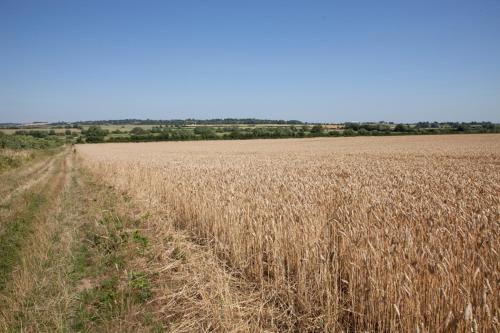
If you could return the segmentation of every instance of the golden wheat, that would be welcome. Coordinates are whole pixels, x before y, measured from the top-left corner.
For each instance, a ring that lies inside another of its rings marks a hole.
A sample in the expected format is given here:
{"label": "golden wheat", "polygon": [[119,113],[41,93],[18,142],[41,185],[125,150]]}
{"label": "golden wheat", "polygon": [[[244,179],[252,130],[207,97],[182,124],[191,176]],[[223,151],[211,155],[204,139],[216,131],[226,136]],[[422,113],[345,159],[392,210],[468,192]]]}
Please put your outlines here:
{"label": "golden wheat", "polygon": [[88,145],[77,146],[87,166],[109,183],[130,194],[147,208],[172,217],[176,225],[210,245],[225,262],[260,287],[262,299],[282,309],[283,315],[293,320],[286,329],[306,331],[439,331],[447,329],[499,330],[500,302],[500,234],[500,135],[449,136],[267,140]]}

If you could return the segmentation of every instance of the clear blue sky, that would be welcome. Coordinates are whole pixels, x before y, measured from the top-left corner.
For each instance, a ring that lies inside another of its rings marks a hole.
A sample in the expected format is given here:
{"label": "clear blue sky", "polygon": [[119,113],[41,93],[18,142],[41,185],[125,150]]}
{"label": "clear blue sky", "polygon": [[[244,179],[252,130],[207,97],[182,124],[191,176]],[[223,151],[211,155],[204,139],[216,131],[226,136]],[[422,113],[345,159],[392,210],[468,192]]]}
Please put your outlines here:
{"label": "clear blue sky", "polygon": [[272,1],[218,1],[214,0],[144,1],[0,0],[0,122],[144,118],[154,119],[248,117],[328,122],[381,120],[403,122],[428,120],[447,121],[486,120],[500,122],[500,0],[371,1]]}

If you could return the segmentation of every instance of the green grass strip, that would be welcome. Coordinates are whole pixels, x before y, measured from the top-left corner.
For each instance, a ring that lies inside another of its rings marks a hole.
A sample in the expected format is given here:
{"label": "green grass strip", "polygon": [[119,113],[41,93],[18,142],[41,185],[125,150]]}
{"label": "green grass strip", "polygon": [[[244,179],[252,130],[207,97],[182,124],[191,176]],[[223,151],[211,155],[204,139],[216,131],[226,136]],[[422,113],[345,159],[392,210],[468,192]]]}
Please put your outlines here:
{"label": "green grass strip", "polygon": [[12,222],[8,223],[4,231],[0,236],[0,292],[4,289],[9,279],[13,269],[20,259],[20,253],[22,249],[24,241],[32,229],[31,226],[41,205],[46,201],[46,197],[39,193],[30,193],[28,196],[28,202],[25,209],[16,216]]}

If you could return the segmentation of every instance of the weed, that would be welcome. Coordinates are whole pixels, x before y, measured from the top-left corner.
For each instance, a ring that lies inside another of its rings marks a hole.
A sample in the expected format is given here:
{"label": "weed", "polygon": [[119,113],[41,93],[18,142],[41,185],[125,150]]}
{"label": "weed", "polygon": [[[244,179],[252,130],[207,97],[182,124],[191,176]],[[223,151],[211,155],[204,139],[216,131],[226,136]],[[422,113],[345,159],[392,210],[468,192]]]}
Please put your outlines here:
{"label": "weed", "polygon": [[129,284],[132,289],[135,299],[139,302],[143,302],[149,299],[152,295],[151,285],[146,273],[138,272],[131,272],[129,275]]}
{"label": "weed", "polygon": [[142,235],[141,234],[139,230],[135,230],[133,233],[133,239],[136,244],[138,244],[140,250],[142,250],[146,249],[149,243],[148,238]]}
{"label": "weed", "polygon": [[110,320],[117,315],[120,309],[120,304],[119,300],[122,296],[121,292],[118,289],[118,280],[116,277],[112,277],[101,282],[100,286],[82,292],[79,298],[79,306],[76,311],[72,326],[75,330],[80,331],[102,321]]}
{"label": "weed", "polygon": [[172,242],[174,238],[173,237],[171,234],[169,234],[165,236],[163,240],[164,245],[166,245]]}
{"label": "weed", "polygon": [[180,248],[176,246],[173,250],[171,254],[171,257],[176,260],[185,260],[186,258],[186,253]]}

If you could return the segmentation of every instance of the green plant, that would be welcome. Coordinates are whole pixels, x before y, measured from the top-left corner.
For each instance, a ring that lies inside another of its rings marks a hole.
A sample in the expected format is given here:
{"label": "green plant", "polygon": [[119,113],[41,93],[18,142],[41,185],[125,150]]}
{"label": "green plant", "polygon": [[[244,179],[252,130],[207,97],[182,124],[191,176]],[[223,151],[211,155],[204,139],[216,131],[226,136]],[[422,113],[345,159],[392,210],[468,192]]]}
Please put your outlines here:
{"label": "green plant", "polygon": [[186,259],[186,255],[184,251],[178,247],[175,247],[172,252],[171,255],[172,258],[176,260],[184,260]]}
{"label": "green plant", "polygon": [[151,284],[146,273],[140,272],[131,272],[129,275],[129,284],[135,297],[136,301],[143,302],[149,299],[152,295]]}
{"label": "green plant", "polygon": [[143,250],[148,246],[149,242],[147,238],[148,237],[142,236],[139,230],[135,230],[133,233],[133,239],[135,243],[139,245],[140,249]]}

